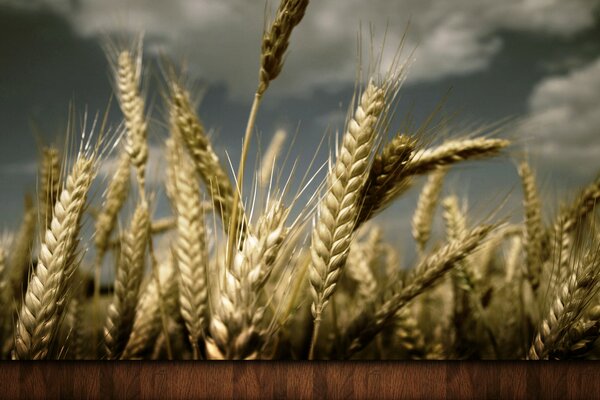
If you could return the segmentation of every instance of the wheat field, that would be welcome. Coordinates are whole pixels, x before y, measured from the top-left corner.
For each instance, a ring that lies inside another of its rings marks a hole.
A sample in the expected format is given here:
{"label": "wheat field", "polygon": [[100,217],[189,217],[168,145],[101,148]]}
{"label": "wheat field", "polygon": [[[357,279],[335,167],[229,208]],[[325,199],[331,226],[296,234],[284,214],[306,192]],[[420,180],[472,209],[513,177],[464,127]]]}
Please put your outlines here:
{"label": "wheat field", "polygon": [[[297,180],[281,175],[286,159],[287,134],[277,131],[254,167],[247,163],[260,106],[272,82],[279,77],[294,28],[302,22],[309,0],[282,0],[276,13],[267,22],[262,41],[257,85],[245,132],[240,134],[241,154],[226,159],[214,149],[208,129],[199,118],[192,85],[168,63],[162,74],[162,114],[147,105],[142,40],[107,47],[112,83],[123,123],[108,127],[106,114],[89,112],[87,121],[71,121],[64,145],[46,144],[40,155],[36,197],[27,196],[19,230],[4,233],[0,241],[0,358],[20,360],[68,359],[85,360],[169,360],[528,359],[594,359],[600,354],[595,343],[600,331],[600,236],[595,227],[600,178],[569,198],[555,201],[541,194],[534,170],[518,150],[518,145],[498,135],[504,125],[454,136],[427,122],[415,129],[397,125],[397,100],[408,71],[400,53],[384,71],[376,57],[363,69],[333,156],[297,170],[311,170],[296,188]],[[515,163],[522,183],[522,222],[494,210],[484,218],[471,216],[459,187],[444,198],[445,177],[457,164],[497,157]],[[415,257],[409,256],[390,242],[374,217],[392,212],[386,209],[410,190],[421,190],[410,223],[401,228],[412,234]],[[148,129],[157,120],[167,131],[160,146],[165,162],[160,189],[170,201],[170,216],[155,216],[157,192],[150,184]],[[96,177],[101,168],[110,168],[109,180]],[[558,210],[549,219],[545,209]]]}

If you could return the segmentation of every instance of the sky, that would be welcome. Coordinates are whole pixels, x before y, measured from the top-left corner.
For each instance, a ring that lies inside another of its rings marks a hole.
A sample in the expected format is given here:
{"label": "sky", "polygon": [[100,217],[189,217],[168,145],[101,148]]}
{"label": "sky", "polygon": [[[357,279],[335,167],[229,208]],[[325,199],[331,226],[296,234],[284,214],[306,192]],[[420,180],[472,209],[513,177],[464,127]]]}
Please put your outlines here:
{"label": "sky", "polygon": [[[514,161],[526,158],[535,166],[547,203],[556,204],[556,197],[570,192],[594,178],[600,167],[600,0],[323,0],[311,2],[302,23],[294,30],[282,74],[270,86],[257,121],[257,147],[265,148],[276,129],[285,129],[295,140],[289,156],[304,168],[317,153],[317,167],[326,161],[342,128],[354,90],[358,64],[357,38],[361,38],[363,67],[372,42],[376,53],[381,52],[384,65],[392,59],[404,34],[406,39],[401,58],[407,62],[408,70],[396,109],[401,116],[411,112],[418,123],[447,95],[443,115],[452,117],[451,134],[468,134],[470,128],[509,119],[520,123],[508,125],[499,134],[515,141],[508,154],[495,160],[460,165],[449,175],[445,191],[468,199],[469,209],[485,214],[501,204],[518,215],[520,189]],[[112,92],[109,63],[102,47],[107,43],[127,43],[144,32],[144,84],[147,89],[153,162],[149,175],[160,181],[160,146],[165,137],[165,110],[160,93],[164,86],[161,71],[165,58],[184,69],[204,124],[211,129],[216,151],[236,169],[242,137],[257,80],[260,40],[266,15],[272,15],[278,1],[247,0],[0,0],[0,179],[4,190],[0,191],[0,229],[16,229],[20,220],[24,192],[35,193],[39,143],[52,143],[64,135],[71,103],[79,114],[104,111]],[[418,190],[413,190],[379,219],[386,230],[406,232]],[[110,178],[110,167],[100,170],[100,180]],[[110,122],[119,124],[119,112],[112,110]]]}

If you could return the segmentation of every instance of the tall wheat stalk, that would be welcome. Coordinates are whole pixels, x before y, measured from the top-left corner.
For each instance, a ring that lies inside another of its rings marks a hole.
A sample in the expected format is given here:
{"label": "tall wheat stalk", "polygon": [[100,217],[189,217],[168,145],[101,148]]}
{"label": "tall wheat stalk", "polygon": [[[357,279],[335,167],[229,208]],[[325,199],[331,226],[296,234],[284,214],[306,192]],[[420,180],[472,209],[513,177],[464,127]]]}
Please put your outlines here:
{"label": "tall wheat stalk", "polygon": [[311,312],[314,319],[314,325],[309,357],[313,358],[323,311],[326,307],[334,291],[347,258],[353,233],[363,200],[362,196],[368,176],[369,159],[374,147],[376,127],[385,106],[385,90],[377,86],[371,81],[361,96],[353,117],[349,120],[335,164],[331,169],[327,177],[327,191],[319,206],[319,212],[312,232],[311,255],[312,261],[310,265],[309,276],[312,298]]}

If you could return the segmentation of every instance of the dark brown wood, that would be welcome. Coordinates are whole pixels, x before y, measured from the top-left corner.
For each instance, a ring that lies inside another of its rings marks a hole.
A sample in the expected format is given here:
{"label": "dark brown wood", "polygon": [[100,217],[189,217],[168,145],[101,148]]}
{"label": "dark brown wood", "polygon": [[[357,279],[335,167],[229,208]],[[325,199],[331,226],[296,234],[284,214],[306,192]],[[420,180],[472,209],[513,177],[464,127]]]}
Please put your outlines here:
{"label": "dark brown wood", "polygon": [[454,399],[465,398],[488,399],[587,399],[600,397],[600,364],[589,362],[572,363],[478,362],[219,362],[202,363],[181,362],[45,362],[5,362],[0,365],[0,398],[5,399],[179,399],[288,399]]}

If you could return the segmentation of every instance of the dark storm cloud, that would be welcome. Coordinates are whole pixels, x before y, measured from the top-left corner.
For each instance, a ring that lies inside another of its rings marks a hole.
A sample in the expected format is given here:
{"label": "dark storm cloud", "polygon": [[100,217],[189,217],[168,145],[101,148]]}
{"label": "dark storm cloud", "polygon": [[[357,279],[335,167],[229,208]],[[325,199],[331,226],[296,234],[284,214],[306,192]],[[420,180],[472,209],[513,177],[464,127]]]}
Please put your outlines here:
{"label": "dark storm cloud", "polygon": [[[565,139],[562,127],[546,137],[547,143],[568,144],[572,154],[600,143],[588,128],[594,124],[593,112],[579,113],[597,106],[598,100],[569,86],[584,86],[599,75],[593,64],[600,51],[597,41],[599,27],[593,16],[599,2],[548,0],[508,1],[474,0],[417,0],[383,1],[336,0],[312,2],[306,18],[294,33],[282,76],[272,85],[257,121],[263,148],[276,128],[285,128],[291,135],[299,131],[292,154],[303,166],[311,160],[319,143],[326,134],[317,162],[324,162],[336,140],[332,134],[342,129],[356,74],[356,37],[361,21],[364,41],[368,38],[369,24],[375,26],[375,45],[381,43],[384,32],[388,32],[384,60],[390,60],[409,19],[411,23],[404,54],[417,47],[401,97],[400,114],[412,109],[419,120],[428,114],[452,86],[447,112],[458,112],[458,120],[489,122],[509,116],[522,116],[539,124],[542,116],[570,106],[569,120],[587,121],[576,139]],[[204,94],[198,111],[208,127],[213,128],[217,151],[236,165],[250,100],[256,84],[259,46],[264,17],[264,0],[84,0],[74,1],[42,0],[31,2],[12,1],[0,7],[0,118],[2,122],[0,177],[8,189],[0,194],[7,223],[18,221],[22,192],[35,190],[36,131],[47,140],[64,135],[69,101],[74,100],[79,112],[86,104],[93,112],[104,109],[111,93],[107,62],[99,44],[105,35],[145,33],[146,61],[153,65],[147,78],[150,84],[152,163],[153,178],[159,181],[161,136],[164,132],[164,107],[157,89],[159,76],[155,55],[163,52],[176,61],[186,61],[191,79],[202,83]],[[498,185],[509,190],[517,186],[513,165],[506,160],[483,164],[482,168],[460,167],[461,178],[451,182],[468,188],[477,205],[484,193],[493,193]],[[394,209],[399,219],[406,220],[414,205],[414,191]],[[566,182],[572,187],[591,177],[589,172]],[[529,129],[516,138],[519,146],[528,143]],[[587,157],[588,171],[600,167],[592,157]],[[546,149],[537,155],[550,159],[558,154]],[[110,176],[110,159],[100,173]],[[114,111],[112,122],[117,125],[119,113]],[[399,221],[384,221],[397,228]],[[560,91],[573,93],[561,99]],[[554,98],[547,104],[538,98]]]}

